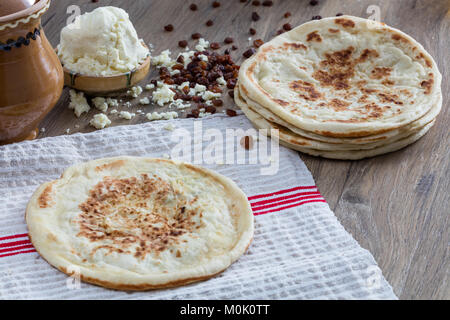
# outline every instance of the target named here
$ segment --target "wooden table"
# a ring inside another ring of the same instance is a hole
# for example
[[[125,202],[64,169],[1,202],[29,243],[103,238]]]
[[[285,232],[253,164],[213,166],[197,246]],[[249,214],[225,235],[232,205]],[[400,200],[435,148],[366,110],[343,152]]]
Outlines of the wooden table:
[[[199,32],[208,40],[222,43],[226,36],[233,37],[240,49],[232,53],[235,61],[241,61],[242,54],[249,46],[249,28],[254,27],[258,31],[253,40],[260,38],[266,41],[272,38],[285,22],[295,26],[310,20],[313,15],[333,16],[340,12],[368,18],[373,12],[367,12],[369,5],[377,5],[380,10],[382,21],[411,35],[421,43],[435,58],[443,75],[444,107],[435,125],[428,134],[415,144],[403,150],[363,161],[333,161],[300,155],[312,172],[320,190],[341,222],[360,244],[373,254],[398,297],[404,299],[450,299],[450,287],[448,282],[449,260],[449,228],[448,219],[450,210],[449,193],[450,188],[449,151],[449,103],[450,0],[414,0],[390,1],[386,0],[334,1],[321,0],[318,6],[310,6],[308,0],[275,0],[273,7],[253,7],[250,2],[242,3],[238,0],[221,1],[221,7],[214,9],[208,0],[177,1],[157,0],[101,0],[97,3],[78,1],[83,13],[102,5],[113,5],[124,8],[129,14],[140,36],[155,47],[154,54],[166,49],[178,52],[177,44],[179,40],[189,40],[192,33]],[[67,88],[58,104],[41,125],[47,129],[38,137],[44,137],[65,134],[68,128],[71,133],[93,131],[88,123],[95,111],[77,119],[69,108]],[[42,23],[48,37],[55,47],[59,41],[59,32],[68,19],[67,8],[76,2],[72,0],[54,0],[51,9],[44,17]],[[144,122],[145,118],[141,116],[129,121],[111,117],[114,125]],[[262,18],[257,22],[250,21],[252,11],[257,11]],[[163,25],[174,24],[175,30],[170,33],[163,31]],[[188,7],[193,1],[199,5],[198,11],[192,12]],[[154,106],[143,108],[136,105],[131,109],[163,110]],[[235,108],[231,99],[226,101],[226,108]],[[206,27],[205,22],[210,19],[214,21],[213,27]],[[283,18],[286,11],[293,13],[289,19]],[[156,78],[153,71],[149,79]]]

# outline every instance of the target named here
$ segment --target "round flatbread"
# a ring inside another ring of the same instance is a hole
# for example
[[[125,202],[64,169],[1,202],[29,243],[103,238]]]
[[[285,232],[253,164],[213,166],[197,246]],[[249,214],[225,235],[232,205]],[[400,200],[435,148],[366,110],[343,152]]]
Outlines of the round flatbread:
[[[92,161],[76,165],[66,170],[60,179],[43,184],[33,195],[27,207],[26,216],[30,238],[37,251],[52,265],[67,274],[79,273],[82,280],[105,287],[122,290],[144,290],[177,286],[209,278],[225,270],[244,253],[250,244],[253,236],[253,214],[246,196],[233,181],[219,174],[201,167],[169,160],[131,157],[120,157]]]
[[[335,137],[360,137],[383,133],[402,127],[420,118],[430,111],[441,92],[441,76],[433,59],[419,43],[401,31],[374,21],[350,16],[341,16],[312,21],[302,25],[273,39],[260,47],[257,53],[243,63],[240,69],[239,80],[248,91],[248,97],[295,127],[324,136]]]
[[[323,136],[296,127],[282,119],[270,111],[249,98],[245,92],[248,92],[242,84],[238,83],[235,89],[235,95],[237,94],[239,99],[241,99],[251,111],[257,113],[268,121],[283,126],[299,136],[309,139],[334,144],[342,144],[357,145],[361,149],[368,149],[395,141],[407,137],[435,119],[440,112],[442,107],[442,94],[440,94],[436,97],[437,101],[433,105],[429,112],[419,119],[405,126],[381,134],[377,134],[363,137],[353,138],[339,138]]]
[[[292,149],[314,156],[318,156],[331,159],[344,160],[358,160],[392,152],[399,150],[413,143],[425,135],[434,124],[434,120],[424,126],[412,132],[409,136],[386,145],[382,145],[371,149],[347,150],[344,148],[332,148],[323,143],[306,139],[297,135],[291,131],[281,126],[267,120],[247,107],[235,92],[235,101],[247,117],[257,129],[264,129],[266,133],[269,137],[272,133],[270,129],[274,129],[280,144]]]

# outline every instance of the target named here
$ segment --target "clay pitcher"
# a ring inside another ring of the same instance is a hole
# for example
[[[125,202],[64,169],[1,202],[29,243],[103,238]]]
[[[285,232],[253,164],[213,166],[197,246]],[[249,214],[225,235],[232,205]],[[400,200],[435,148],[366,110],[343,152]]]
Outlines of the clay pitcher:
[[[50,6],[50,0],[0,0],[0,145],[35,138],[38,132],[37,128],[39,123],[54,106],[62,93],[64,76],[62,67],[56,54],[47,39],[41,26],[41,18]]]

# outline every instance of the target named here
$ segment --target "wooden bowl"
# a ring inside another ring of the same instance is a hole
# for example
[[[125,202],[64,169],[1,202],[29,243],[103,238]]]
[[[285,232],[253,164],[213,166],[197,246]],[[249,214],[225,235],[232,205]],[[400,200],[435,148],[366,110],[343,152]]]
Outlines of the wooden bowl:
[[[100,95],[125,90],[135,85],[144,79],[149,72],[151,61],[150,53],[143,63],[142,63],[135,69],[129,72],[111,76],[88,76],[73,72],[64,67],[63,66],[64,74],[64,82],[65,86],[90,94]]]

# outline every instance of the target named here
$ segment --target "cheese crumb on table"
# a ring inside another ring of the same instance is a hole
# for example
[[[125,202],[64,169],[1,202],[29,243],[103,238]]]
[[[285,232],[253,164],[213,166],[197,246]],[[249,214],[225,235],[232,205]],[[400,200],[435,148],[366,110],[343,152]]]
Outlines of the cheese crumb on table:
[[[123,119],[129,120],[133,118],[135,115],[135,113],[131,113],[126,111],[122,111],[119,113],[119,117]]]
[[[97,129],[102,129],[111,124],[111,122],[107,116],[105,114],[101,113],[100,114],[96,114],[91,120],[89,124]]]
[[[176,112],[164,112],[162,113],[154,112],[152,113],[148,113],[146,114],[146,118],[151,121],[158,120],[171,120],[175,118],[178,118],[178,113]]]
[[[140,99],[139,103],[142,105],[146,105],[150,104],[150,101],[148,97],[144,97],[146,98]]]
[[[174,100],[175,92],[172,91],[170,86],[166,84],[161,84],[163,85],[153,92],[152,101],[156,103],[160,106],[162,106],[166,103],[173,102]]]
[[[99,110],[103,112],[107,112],[108,108],[108,105],[105,98],[101,97],[97,97],[93,99],[92,100],[92,101],[95,107]]]
[[[86,113],[89,112],[90,108],[89,104],[88,104],[83,92],[78,92],[78,94],[75,90],[71,89],[69,92],[70,98],[69,108],[74,110],[75,116],[80,117],[82,113]]]
[[[141,93],[142,95],[143,90],[141,86],[134,86],[129,90],[127,91],[127,95],[128,95],[133,98],[137,98]]]

